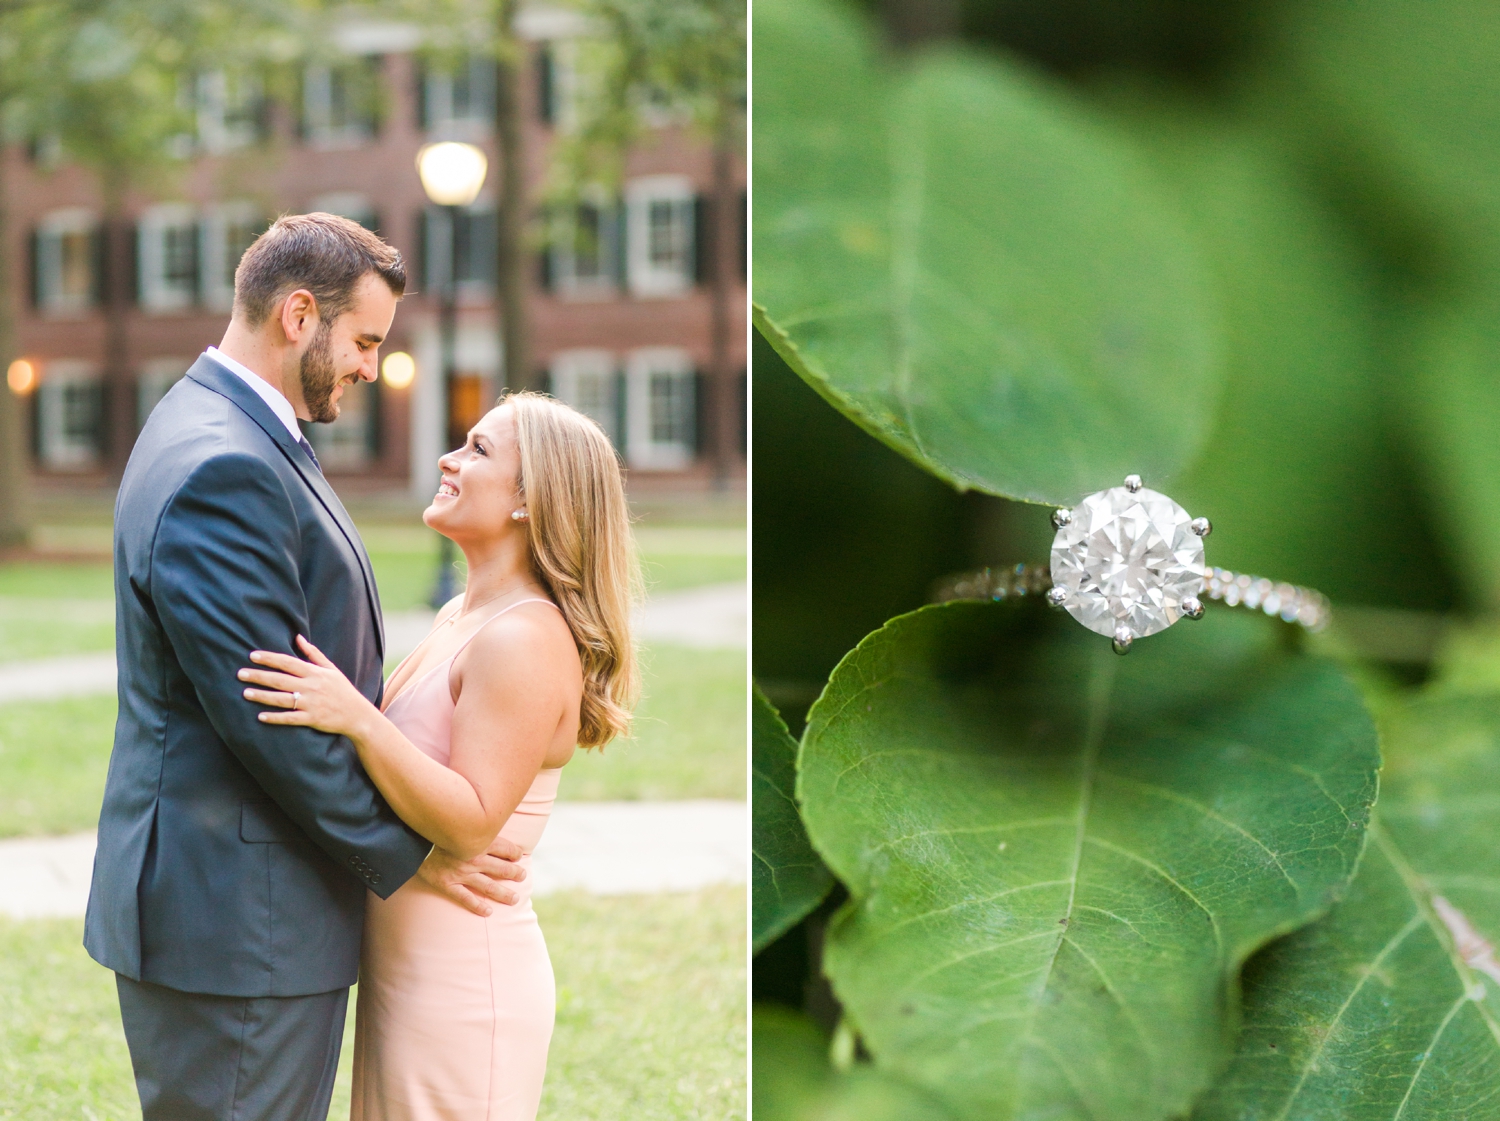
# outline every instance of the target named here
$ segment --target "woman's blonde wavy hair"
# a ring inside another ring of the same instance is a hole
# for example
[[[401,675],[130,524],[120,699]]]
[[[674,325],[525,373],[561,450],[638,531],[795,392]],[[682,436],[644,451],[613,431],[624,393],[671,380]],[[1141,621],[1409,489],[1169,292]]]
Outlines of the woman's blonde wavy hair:
[[[528,511],[530,554],[533,568],[568,623],[581,657],[584,683],[578,743],[585,748],[599,747],[629,732],[632,710],[639,696],[639,673],[631,629],[632,611],[642,593],[642,580],[633,539],[620,462],[609,439],[591,418],[545,394],[519,390],[501,397],[497,405],[511,408],[521,463],[520,489]]]

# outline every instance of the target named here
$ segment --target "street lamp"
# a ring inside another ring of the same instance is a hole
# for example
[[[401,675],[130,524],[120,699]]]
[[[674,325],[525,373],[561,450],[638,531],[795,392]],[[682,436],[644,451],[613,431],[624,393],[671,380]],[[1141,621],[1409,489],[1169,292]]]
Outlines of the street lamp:
[[[483,152],[474,145],[456,142],[440,142],[424,146],[417,155],[417,170],[427,197],[445,213],[447,232],[447,266],[438,282],[440,286],[439,319],[442,358],[437,397],[441,448],[452,448],[456,442],[451,429],[449,394],[451,381],[456,372],[456,282],[457,229],[460,210],[472,204],[478,196],[487,175],[487,160]],[[431,607],[439,608],[455,595],[453,542],[445,536],[440,539],[439,567],[431,599]]]

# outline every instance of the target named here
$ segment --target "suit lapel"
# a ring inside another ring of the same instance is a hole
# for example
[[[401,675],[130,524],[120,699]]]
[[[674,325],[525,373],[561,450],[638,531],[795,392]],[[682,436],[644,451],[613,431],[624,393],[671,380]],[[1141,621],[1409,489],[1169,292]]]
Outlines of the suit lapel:
[[[358,561],[376,630],[378,650],[383,665],[385,652],[382,615],[373,571],[361,538],[341,502],[321,472],[314,466],[301,446],[293,440],[286,427],[265,402],[236,375],[204,355],[187,371],[187,376],[231,401],[263,430],[301,477],[338,527]]]

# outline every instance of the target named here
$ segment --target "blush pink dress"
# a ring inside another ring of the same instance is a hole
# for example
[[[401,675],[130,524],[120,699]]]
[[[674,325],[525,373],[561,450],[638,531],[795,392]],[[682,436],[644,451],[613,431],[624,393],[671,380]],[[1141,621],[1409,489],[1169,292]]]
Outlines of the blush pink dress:
[[[522,900],[511,906],[496,905],[488,918],[472,914],[413,877],[386,901],[369,894],[358,988],[350,1121],[533,1121],[541,1096],[555,1007],[554,978],[546,945],[530,901],[530,877],[520,882]],[[447,765],[454,707],[448,672],[461,649],[406,686],[386,707],[386,715],[421,751]],[[530,871],[530,853],[541,837],[556,796],[561,768],[543,768],[499,833],[525,849],[522,864]],[[511,604],[483,625],[525,602],[550,602],[538,599]]]

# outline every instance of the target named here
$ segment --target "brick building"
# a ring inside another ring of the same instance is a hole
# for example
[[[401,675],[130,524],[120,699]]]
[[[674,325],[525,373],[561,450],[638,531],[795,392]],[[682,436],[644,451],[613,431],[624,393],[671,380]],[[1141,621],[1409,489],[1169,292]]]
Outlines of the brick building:
[[[117,477],[140,425],[157,400],[205,347],[220,340],[231,305],[233,270],[245,246],[278,213],[325,210],[359,220],[398,246],[412,264],[413,280],[382,353],[406,351],[416,359],[417,377],[408,387],[382,381],[349,390],[339,422],[309,430],[329,477],[345,492],[411,490],[415,498],[431,496],[442,439],[437,291],[447,266],[447,217],[426,202],[414,166],[419,147],[440,138],[479,143],[492,162],[484,193],[463,215],[453,238],[458,293],[457,372],[448,392],[452,422],[465,427],[500,390],[503,366],[495,301],[497,160],[493,138],[494,72],[482,59],[443,72],[420,61],[418,28],[373,23],[342,29],[347,62],[306,68],[295,99],[264,99],[253,84],[202,73],[192,86],[197,134],[180,138],[181,171],[168,182],[128,198],[121,222],[105,223],[94,177],[38,144],[1,152],[12,242],[0,256],[22,298],[18,319],[20,352],[39,374],[28,408],[33,464],[39,478],[102,485]],[[705,139],[664,114],[630,156],[619,195],[592,194],[576,211],[535,223],[555,234],[529,249],[532,381],[591,414],[608,429],[631,469],[633,486],[696,488],[722,481],[726,461],[731,481],[744,479],[744,241],[724,248],[737,256],[730,342],[733,391],[704,392],[711,363],[711,302],[704,222],[713,156]],[[584,27],[564,11],[533,8],[518,23],[528,51],[523,96],[527,180],[533,200],[542,197],[552,147],[568,124],[573,61]],[[715,448],[726,432],[739,433],[738,447]],[[743,211],[743,160],[734,165]]]

